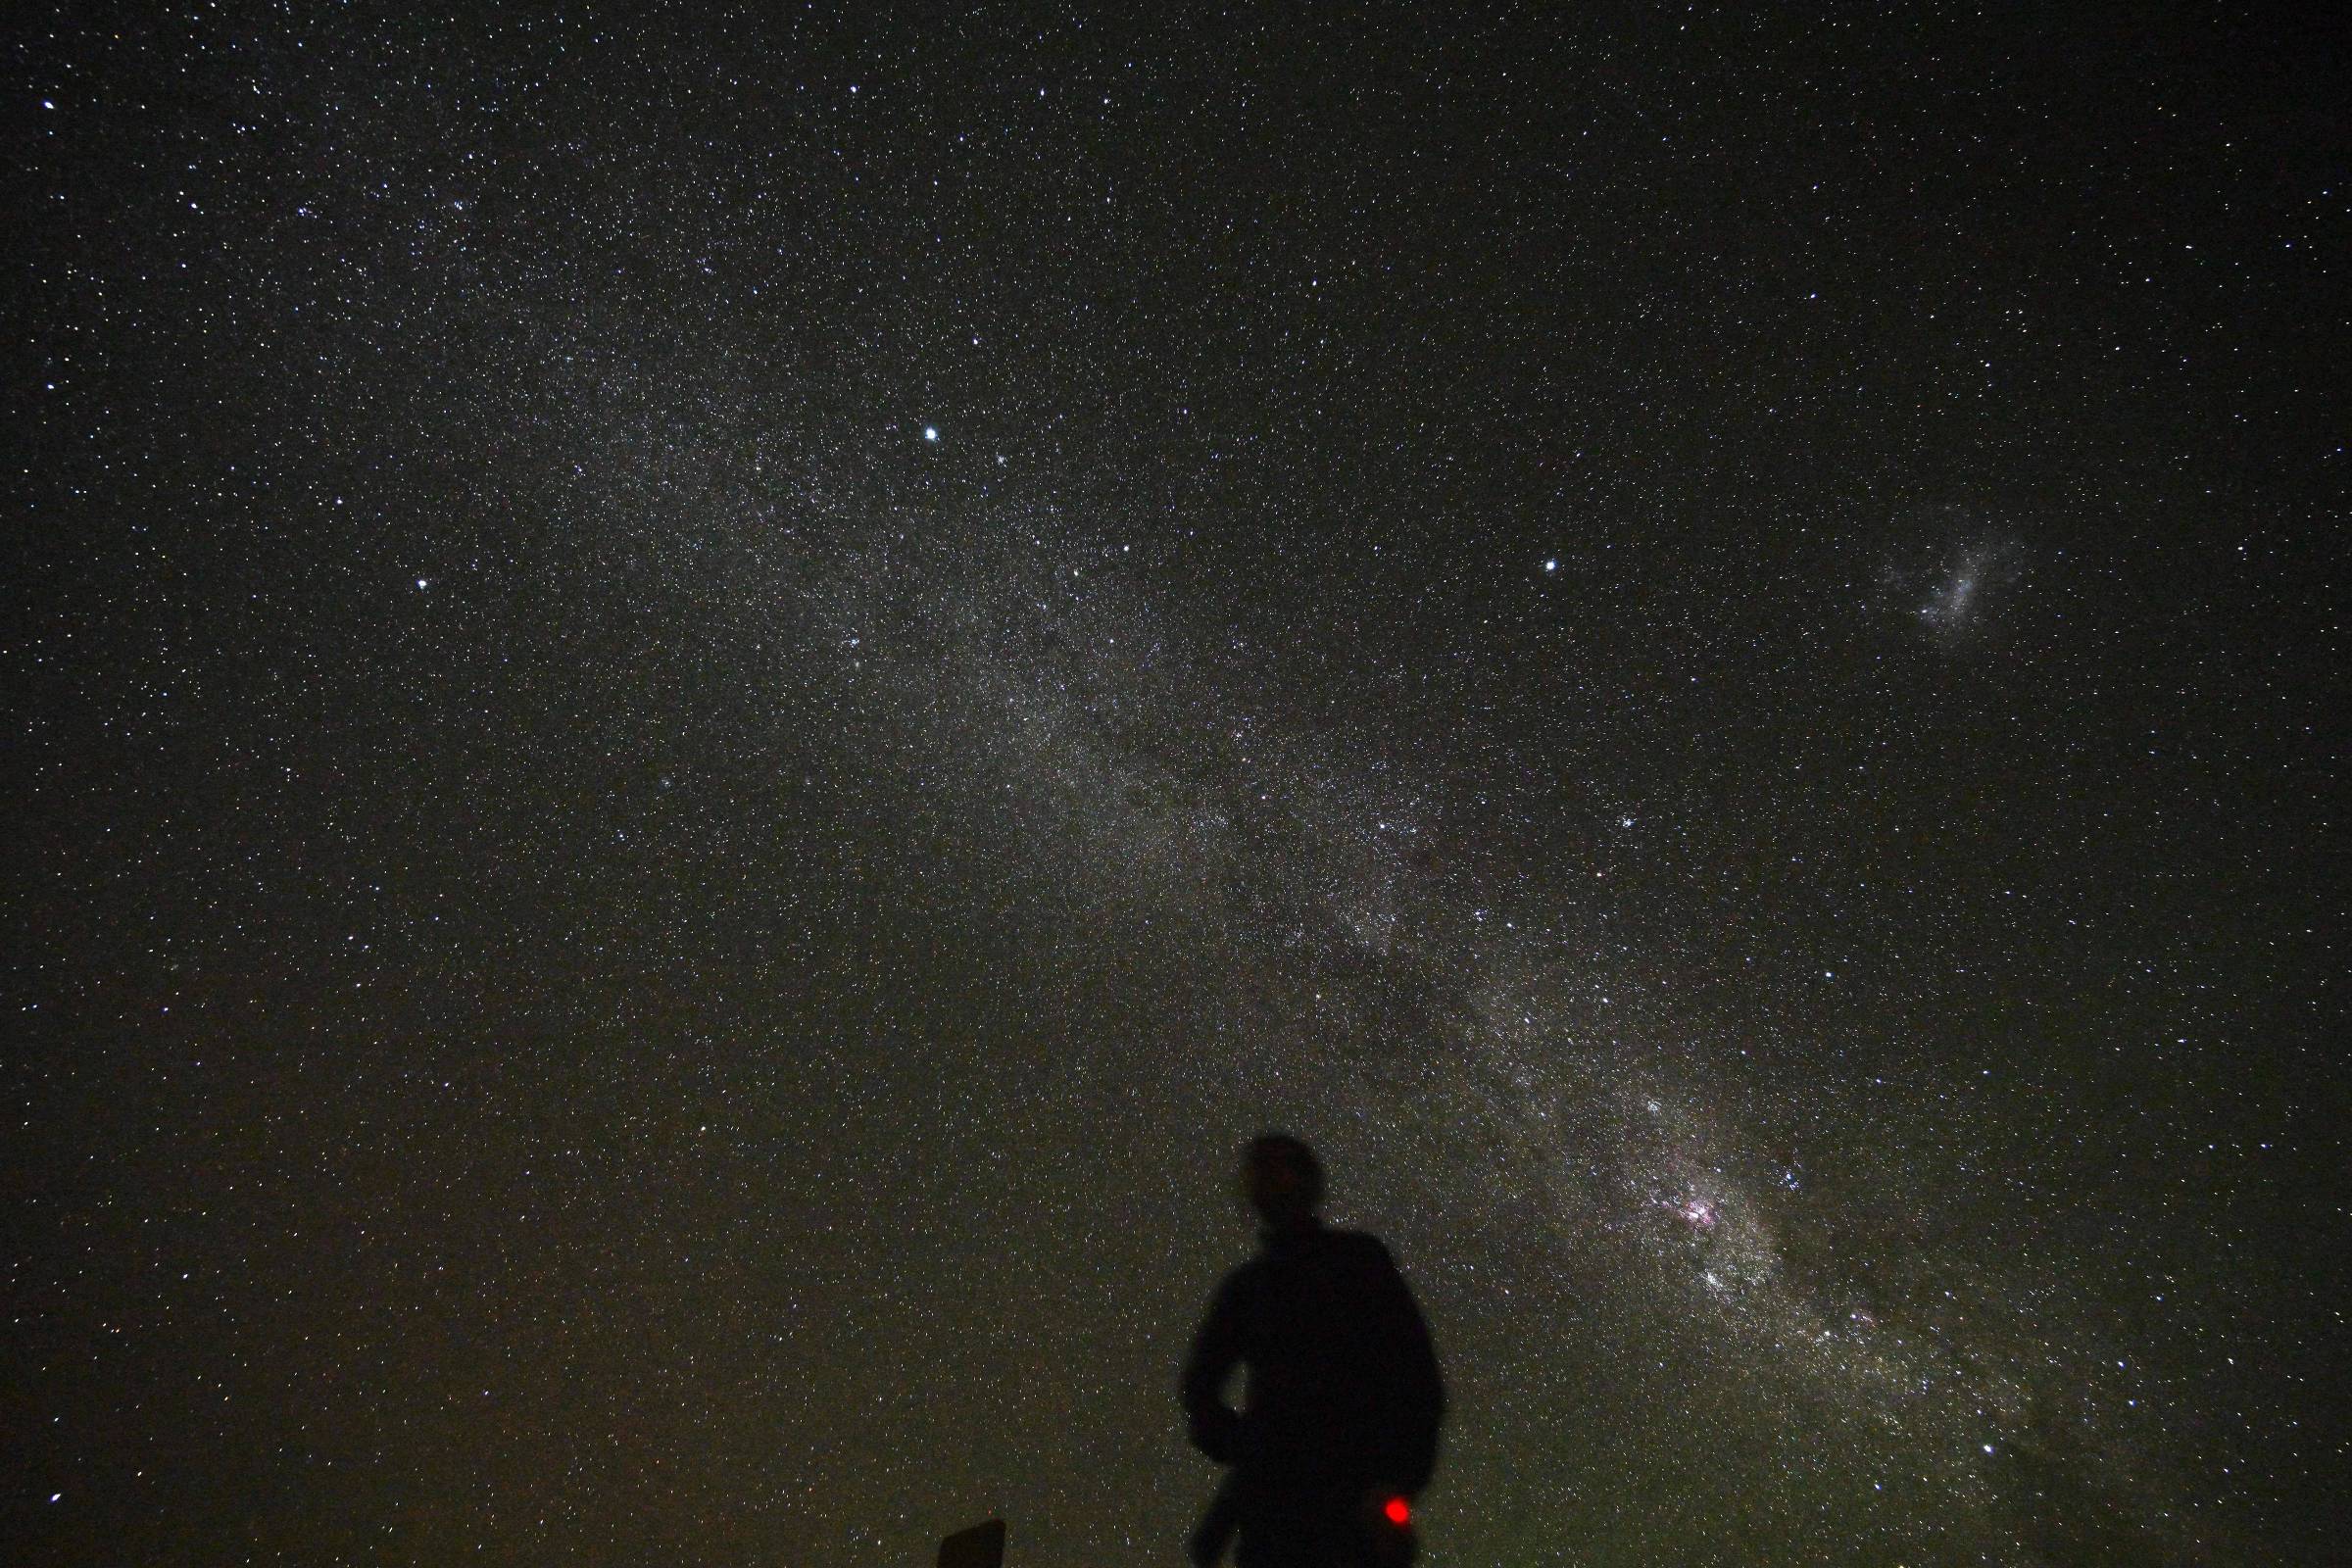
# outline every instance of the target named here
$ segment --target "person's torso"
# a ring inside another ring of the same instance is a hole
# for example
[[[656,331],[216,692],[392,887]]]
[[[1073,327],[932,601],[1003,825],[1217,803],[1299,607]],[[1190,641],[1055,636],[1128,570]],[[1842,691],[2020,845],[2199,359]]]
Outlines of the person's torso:
[[[1264,1475],[1340,1476],[1360,1472],[1380,1446],[1387,1391],[1398,1373],[1395,1328],[1399,1286],[1385,1251],[1375,1240],[1355,1233],[1321,1231],[1274,1247],[1248,1265],[1238,1305],[1241,1352],[1247,1371],[1245,1407],[1252,1469]]]

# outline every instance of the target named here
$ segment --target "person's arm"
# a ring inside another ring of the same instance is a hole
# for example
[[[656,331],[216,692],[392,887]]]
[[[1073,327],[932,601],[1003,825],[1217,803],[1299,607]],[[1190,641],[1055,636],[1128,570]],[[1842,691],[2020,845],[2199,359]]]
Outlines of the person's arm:
[[[1218,1560],[1238,1533],[1241,1511],[1235,1472],[1228,1470],[1188,1541],[1188,1555],[1197,1568],[1208,1568]]]
[[[1224,1386],[1241,1357],[1241,1333],[1233,1280],[1221,1287],[1196,1335],[1182,1372],[1179,1394],[1187,1416],[1189,1440],[1207,1456],[1223,1464],[1233,1464],[1239,1457],[1242,1418],[1225,1400]]]

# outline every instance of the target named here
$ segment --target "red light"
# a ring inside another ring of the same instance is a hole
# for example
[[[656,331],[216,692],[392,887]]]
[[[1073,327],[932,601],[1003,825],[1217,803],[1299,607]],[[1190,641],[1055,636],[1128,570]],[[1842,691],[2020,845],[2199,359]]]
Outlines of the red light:
[[[1394,1525],[1401,1528],[1408,1524],[1410,1517],[1410,1509],[1406,1498],[1399,1496],[1392,1496],[1383,1506],[1383,1515]]]

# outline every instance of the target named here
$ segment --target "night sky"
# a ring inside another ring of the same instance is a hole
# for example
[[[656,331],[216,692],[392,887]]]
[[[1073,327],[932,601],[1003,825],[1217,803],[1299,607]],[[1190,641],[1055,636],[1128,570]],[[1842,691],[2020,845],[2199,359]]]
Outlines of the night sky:
[[[0,1554],[13,1563],[923,1564],[944,1533],[1002,1512],[1016,1568],[1170,1564],[1215,1472],[1182,1443],[1175,1366],[1211,1286],[1253,1243],[1233,1176],[1246,1138],[1282,1126],[1325,1152],[1335,1216],[1390,1242],[1432,1319],[1453,1396],[1445,1461],[1423,1510],[1426,1564],[2259,1564],[2323,1561],[2343,1486],[2347,1084],[2340,1035],[2348,211],[2342,34],[2213,8],[1348,8],[1079,12],[626,5],[606,12],[301,5],[12,10],[4,48],[7,331],[0,963],[6,1011]]]

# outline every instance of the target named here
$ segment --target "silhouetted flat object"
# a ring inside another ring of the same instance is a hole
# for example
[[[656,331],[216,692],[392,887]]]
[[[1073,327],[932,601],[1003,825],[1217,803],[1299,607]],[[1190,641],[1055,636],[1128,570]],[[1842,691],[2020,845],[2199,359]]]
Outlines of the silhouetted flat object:
[[[937,1558],[937,1568],[1002,1568],[1006,1541],[1006,1525],[1003,1519],[993,1519],[952,1535],[943,1541]]]

